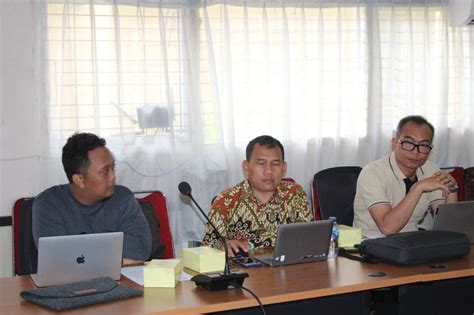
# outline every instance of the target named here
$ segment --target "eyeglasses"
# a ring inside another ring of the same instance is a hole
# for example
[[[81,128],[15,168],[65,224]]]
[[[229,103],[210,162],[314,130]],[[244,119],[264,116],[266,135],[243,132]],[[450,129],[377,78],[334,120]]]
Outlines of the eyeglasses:
[[[415,144],[409,141],[404,141],[398,140],[397,142],[401,144],[401,148],[406,151],[412,151],[416,148],[419,153],[426,154],[430,153],[433,147],[433,145],[421,144]]]

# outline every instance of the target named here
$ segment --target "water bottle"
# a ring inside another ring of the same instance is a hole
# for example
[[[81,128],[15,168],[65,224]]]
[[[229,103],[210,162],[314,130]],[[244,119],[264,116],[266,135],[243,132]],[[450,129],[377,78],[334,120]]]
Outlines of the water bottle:
[[[338,253],[338,244],[339,232],[339,228],[336,219],[336,217],[329,217],[329,220],[331,220],[333,224],[333,226],[331,234],[329,250],[328,254],[328,258],[333,258],[337,257]]]

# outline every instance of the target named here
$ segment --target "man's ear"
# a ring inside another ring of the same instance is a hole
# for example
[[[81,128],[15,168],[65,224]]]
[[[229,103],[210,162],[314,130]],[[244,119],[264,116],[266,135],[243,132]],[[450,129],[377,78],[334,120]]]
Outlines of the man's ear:
[[[84,175],[75,173],[72,177],[72,183],[82,189],[83,189],[85,185],[84,183],[84,179],[85,181]]]
[[[393,137],[391,141],[392,147],[392,151],[394,151],[397,144],[398,140],[397,138]]]
[[[248,179],[249,169],[250,168],[249,163],[247,160],[244,160],[242,163],[242,167],[245,179]]]
[[[283,162],[283,174],[284,176],[287,170],[287,162]]]

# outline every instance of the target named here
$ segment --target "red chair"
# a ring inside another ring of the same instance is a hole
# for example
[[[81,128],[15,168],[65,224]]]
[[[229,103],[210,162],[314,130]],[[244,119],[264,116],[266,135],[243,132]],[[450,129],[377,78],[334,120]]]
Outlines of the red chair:
[[[321,216],[319,208],[319,204],[318,197],[315,185],[313,180],[312,184],[311,185],[311,191],[312,203],[314,220],[317,221],[322,219]]]
[[[162,192],[158,191],[139,191],[134,193],[139,203],[143,206],[143,202],[148,202],[152,205],[155,212],[155,215],[158,220],[160,229],[159,236],[160,242],[165,246],[164,259],[175,258],[173,245],[172,236],[170,229],[168,214],[168,209],[167,205],[166,198]],[[136,195],[141,195],[144,194],[148,194],[143,197],[139,197]]]
[[[465,171],[463,167],[459,167],[458,166],[454,167],[442,167],[441,169],[448,172],[456,181],[458,183],[459,189],[457,193],[458,195],[458,201],[465,201],[465,180],[464,175]]]

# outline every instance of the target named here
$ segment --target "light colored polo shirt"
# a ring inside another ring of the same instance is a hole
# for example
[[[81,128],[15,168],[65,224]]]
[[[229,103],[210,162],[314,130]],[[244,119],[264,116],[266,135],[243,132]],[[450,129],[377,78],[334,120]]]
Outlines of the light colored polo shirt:
[[[394,151],[390,155],[366,165],[362,170],[358,178],[356,193],[354,203],[354,218],[353,225],[362,229],[363,235],[373,236],[382,235],[371,215],[369,211],[372,207],[381,204],[389,204],[393,207],[397,205],[406,195],[406,187],[404,181],[406,177],[399,168],[396,161]],[[442,190],[436,190],[432,192],[423,193],[409,220],[405,226],[400,232],[413,231],[417,230],[417,225],[424,216],[431,203],[445,199],[442,195]],[[417,169],[416,174],[419,181],[432,176],[436,172],[440,170],[436,164],[431,161],[427,160],[424,165]]]

